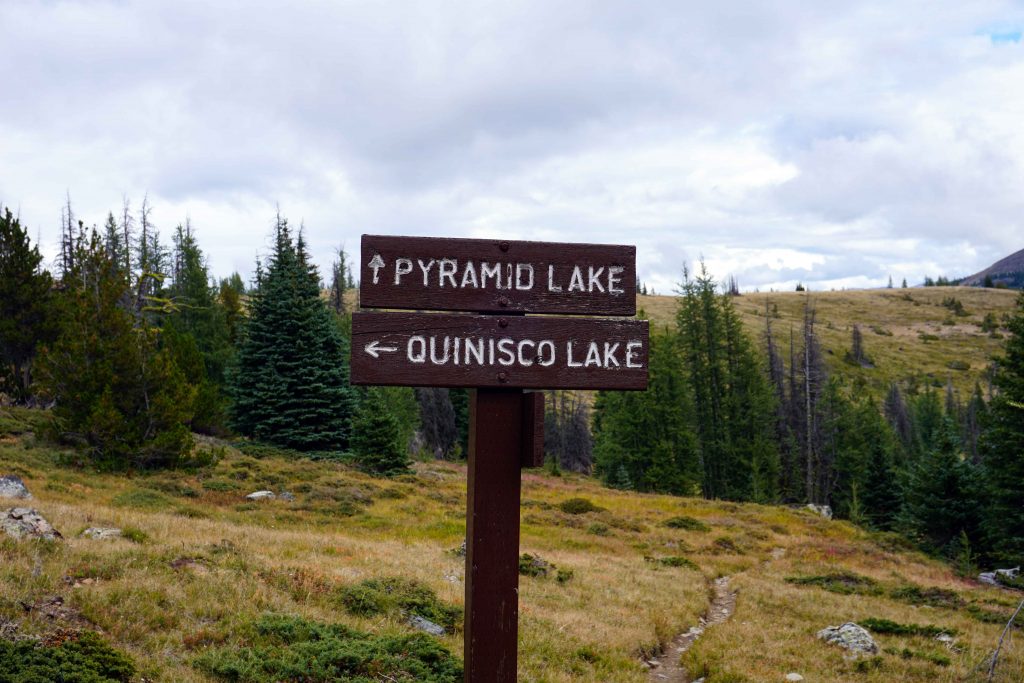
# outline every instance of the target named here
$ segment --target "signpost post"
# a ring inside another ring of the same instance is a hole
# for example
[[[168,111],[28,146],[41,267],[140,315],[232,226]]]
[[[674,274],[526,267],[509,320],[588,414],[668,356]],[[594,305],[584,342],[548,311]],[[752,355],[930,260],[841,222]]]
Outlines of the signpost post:
[[[361,253],[360,305],[369,308],[467,312],[463,314],[374,312],[353,313],[351,372],[352,384],[460,387],[471,387],[468,478],[465,625],[465,683],[515,683],[517,667],[520,468],[543,463],[543,394],[523,390],[556,389],[606,389],[641,390],[647,387],[649,336],[647,321],[577,316],[634,316],[636,311],[635,247],[629,246],[363,235]]]

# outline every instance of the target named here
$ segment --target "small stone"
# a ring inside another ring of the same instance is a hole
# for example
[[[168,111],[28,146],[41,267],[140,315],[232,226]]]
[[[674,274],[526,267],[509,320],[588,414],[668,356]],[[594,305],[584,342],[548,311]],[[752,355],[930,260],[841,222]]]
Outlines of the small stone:
[[[792,672],[786,675],[784,680],[788,683],[798,683],[804,681],[804,677],[798,673]]]
[[[853,622],[847,622],[838,627],[830,626],[818,632],[817,637],[824,640],[828,643],[847,649],[856,654],[877,654],[879,648],[867,630]]]
[[[5,475],[0,478],[0,498],[8,498],[23,499],[27,500],[32,499],[32,495],[24,484],[21,478],[15,475]]]
[[[54,540],[62,538],[61,534],[51,526],[49,522],[39,514],[36,510],[28,508],[11,508],[0,511],[0,527],[9,535],[17,539],[28,537],[37,539]]]
[[[247,495],[246,500],[254,501],[265,500],[273,500],[277,497],[272,491],[268,490],[259,490],[261,491],[256,491]]]
[[[805,507],[826,519],[832,520],[833,514],[831,507],[827,505],[817,505],[809,502]]]
[[[429,620],[417,615],[410,615],[408,619],[408,623],[411,627],[435,636],[440,636],[445,634],[445,629],[441,626]]]
[[[86,538],[99,539],[104,539],[119,538],[122,534],[122,530],[118,528],[90,527],[83,531],[81,535]]]
[[[289,502],[295,501],[295,495],[288,491],[281,491],[278,495],[279,499]]]

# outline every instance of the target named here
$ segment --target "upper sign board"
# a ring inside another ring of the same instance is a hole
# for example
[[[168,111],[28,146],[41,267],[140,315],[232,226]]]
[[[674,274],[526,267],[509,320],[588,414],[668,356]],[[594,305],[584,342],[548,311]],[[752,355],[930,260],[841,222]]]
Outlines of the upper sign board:
[[[544,389],[603,389],[642,390],[648,386],[649,322],[606,318],[584,318],[415,313],[357,312],[352,315],[351,378],[352,384],[459,387],[498,387]]]
[[[636,311],[636,250],[635,246],[468,239],[362,235],[360,266],[360,303],[361,307],[424,310],[523,313],[547,313],[632,316]]]

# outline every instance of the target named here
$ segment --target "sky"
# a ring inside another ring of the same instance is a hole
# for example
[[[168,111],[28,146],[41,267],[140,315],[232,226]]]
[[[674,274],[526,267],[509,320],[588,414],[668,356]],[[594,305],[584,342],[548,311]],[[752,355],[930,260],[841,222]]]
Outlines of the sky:
[[[981,0],[874,2],[549,2],[382,2],[131,2],[0,0],[0,202],[16,211],[50,260],[55,256],[64,197],[87,224],[100,223],[127,200],[135,210],[148,197],[154,222],[165,236],[189,218],[215,274],[252,273],[257,255],[267,254],[276,207],[304,232],[323,273],[339,245],[357,257],[362,233],[636,244],[638,275],[652,290],[669,294],[701,258],[719,280],[734,276],[743,290],[857,288],[973,273],[1024,245],[1024,3]]]

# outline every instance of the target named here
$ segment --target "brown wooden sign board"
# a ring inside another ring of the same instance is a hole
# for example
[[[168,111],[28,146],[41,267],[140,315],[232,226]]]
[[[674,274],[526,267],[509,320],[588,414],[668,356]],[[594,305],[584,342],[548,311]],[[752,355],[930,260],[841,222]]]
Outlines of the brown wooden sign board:
[[[364,307],[417,310],[604,315],[633,316],[636,311],[636,251],[635,246],[535,242],[526,241],[362,235],[360,266],[360,305]]]
[[[356,384],[414,386],[556,389],[602,389],[641,390],[647,388],[649,333],[647,321],[604,319],[412,313],[354,312],[352,320],[351,383]]]

